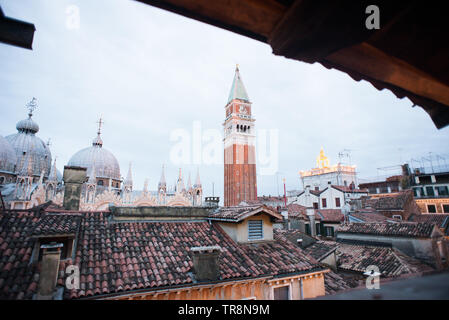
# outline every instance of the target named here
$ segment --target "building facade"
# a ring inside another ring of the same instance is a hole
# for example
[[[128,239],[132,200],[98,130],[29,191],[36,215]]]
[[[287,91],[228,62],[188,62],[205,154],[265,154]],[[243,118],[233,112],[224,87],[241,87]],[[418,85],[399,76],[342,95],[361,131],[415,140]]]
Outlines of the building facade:
[[[300,171],[300,176],[302,184],[303,190],[309,185],[314,190],[322,190],[326,188],[330,185],[343,186],[356,188],[358,186],[356,172],[356,165],[344,165],[340,163],[334,165],[330,165],[329,157],[325,156],[323,148],[322,147],[316,161],[316,167],[306,171]]]
[[[254,124],[255,120],[252,116],[252,106],[241,78],[238,66],[237,65],[229,97],[225,107],[226,113],[226,117],[223,125],[224,127],[224,206],[231,206],[237,205],[243,201],[257,200],[256,162],[255,145],[255,129]]]

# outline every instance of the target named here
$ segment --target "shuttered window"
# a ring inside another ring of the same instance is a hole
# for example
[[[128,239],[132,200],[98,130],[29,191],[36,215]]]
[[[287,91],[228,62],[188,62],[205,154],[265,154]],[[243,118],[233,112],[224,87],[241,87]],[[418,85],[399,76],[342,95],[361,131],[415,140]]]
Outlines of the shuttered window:
[[[261,220],[249,220],[248,223],[248,240],[259,240],[263,239],[263,221]]]
[[[273,289],[273,296],[274,300],[289,300],[289,286],[281,286],[283,287],[278,287]]]

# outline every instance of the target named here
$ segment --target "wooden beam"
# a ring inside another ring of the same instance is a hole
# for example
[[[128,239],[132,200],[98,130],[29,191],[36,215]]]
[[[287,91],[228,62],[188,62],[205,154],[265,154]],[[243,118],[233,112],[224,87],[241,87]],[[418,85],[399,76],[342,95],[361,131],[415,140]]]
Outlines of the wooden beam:
[[[345,48],[327,56],[325,60],[336,66],[340,66],[346,69],[351,70],[373,79],[399,87],[407,91],[445,105],[449,107],[449,87],[443,83],[403,61],[388,55],[376,48],[366,43],[362,43],[351,47]]]
[[[163,9],[200,21],[264,42],[266,42],[268,36],[287,9],[286,6],[274,0],[136,0],[162,9]]]
[[[29,23],[6,17],[3,13],[0,6],[0,42],[1,42],[27,49],[32,49],[32,45],[34,36],[35,28],[34,24]]]

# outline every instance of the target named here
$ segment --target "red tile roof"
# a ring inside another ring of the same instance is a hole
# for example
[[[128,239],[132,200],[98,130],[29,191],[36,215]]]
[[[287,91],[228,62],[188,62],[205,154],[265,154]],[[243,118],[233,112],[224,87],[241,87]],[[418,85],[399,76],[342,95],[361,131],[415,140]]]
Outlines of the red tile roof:
[[[372,212],[356,212],[350,213],[350,217],[351,216],[357,219],[361,220],[366,223],[372,223],[379,222],[377,223],[388,222],[401,222],[402,220],[397,219],[388,217],[376,211]]]
[[[365,272],[368,266],[374,265],[378,267],[381,274],[386,277],[395,277],[407,274],[419,274],[425,272],[433,271],[433,268],[403,254],[399,251],[393,248],[358,245],[339,244],[337,251],[338,261],[338,268],[344,270],[357,272],[361,273]]]
[[[449,214],[415,214],[410,216],[409,221],[418,222],[425,222],[433,224],[436,224],[439,228],[443,228],[449,224]]]
[[[332,271],[329,272],[324,274],[325,291],[326,295],[329,295],[334,294],[341,291],[353,288],[358,286],[357,282],[351,279],[346,279],[337,273]]]
[[[412,237],[427,238],[431,237],[432,233],[435,229],[435,225],[427,223],[402,222],[400,223],[352,223],[345,225],[340,226],[337,230],[337,233],[350,233],[365,234],[385,236],[408,237]]]
[[[338,245],[336,242],[332,241],[324,241],[320,240],[309,246],[304,249],[303,250],[317,260],[320,261],[328,256],[337,249]]]
[[[195,284],[195,279],[192,273],[193,264],[190,255],[190,247],[213,246],[219,245],[222,249],[220,256],[220,277],[222,281],[236,279],[297,273],[320,269],[319,265],[296,246],[280,235],[275,233],[274,241],[255,244],[238,244],[231,240],[218,225],[201,222],[148,222],[144,221],[128,222],[119,222],[111,219],[111,214],[100,212],[91,212],[80,215],[71,215],[66,213],[62,220],[72,218],[79,221],[74,250],[73,258],[61,262],[58,284],[64,285],[63,272],[66,266],[73,263],[80,268],[80,290],[65,291],[65,298],[79,298],[104,294],[111,294],[138,289],[146,289]],[[30,263],[33,249],[37,239],[31,236],[33,230],[38,226],[46,226],[39,230],[67,231],[66,227],[53,229],[55,218],[46,213],[36,212],[13,212],[0,215],[0,299],[31,299],[36,292],[39,276],[39,264]],[[65,223],[71,231],[72,224]]]
[[[71,214],[54,214],[48,213],[40,219],[36,224],[35,228],[32,232],[32,235],[37,236],[59,235],[66,234],[74,234],[77,232],[81,218],[81,214],[77,213]]]
[[[342,192],[349,193],[369,193],[369,190],[367,189],[351,189],[350,187],[346,186],[342,186],[332,185],[333,188],[338,190]]]
[[[395,193],[378,195],[370,195],[370,198],[366,200],[365,206],[374,208],[379,211],[390,210],[403,210],[405,206],[408,201],[413,201],[413,190],[406,190]]]
[[[341,211],[340,209],[317,209],[317,214],[322,222],[339,222],[344,221],[344,215]]]
[[[254,206],[238,206],[224,207],[220,207],[210,213],[209,218],[212,220],[218,220],[222,221],[224,220],[234,222],[238,222],[244,219],[254,215],[262,212],[267,214],[273,217],[273,218],[282,220],[283,219],[282,215],[267,206],[262,205],[256,205]]]
[[[306,214],[306,207],[305,207],[301,205],[292,203],[292,204],[287,205],[287,207],[289,218],[300,218],[305,216]]]

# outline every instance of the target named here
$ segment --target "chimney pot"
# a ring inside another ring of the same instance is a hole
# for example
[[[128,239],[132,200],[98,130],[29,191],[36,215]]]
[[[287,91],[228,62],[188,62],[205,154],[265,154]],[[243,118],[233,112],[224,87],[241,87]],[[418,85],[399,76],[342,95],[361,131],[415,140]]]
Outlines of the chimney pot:
[[[52,243],[43,245],[39,248],[43,249],[43,253],[41,265],[41,270],[39,278],[39,282],[37,292],[37,300],[52,300],[57,281],[58,273],[59,269],[60,257],[61,252],[60,248],[63,247],[63,244],[54,242]]]
[[[192,257],[195,276],[196,280],[200,281],[213,280],[217,280],[219,277],[219,256],[221,249],[219,246],[204,246],[202,247],[191,247],[190,249]]]

